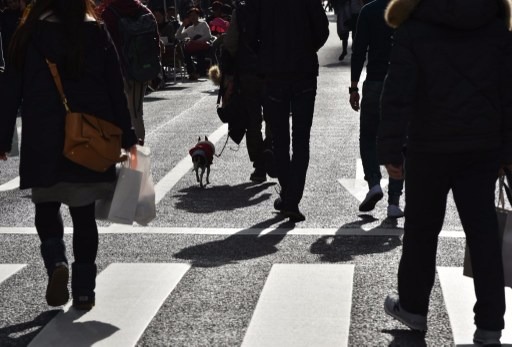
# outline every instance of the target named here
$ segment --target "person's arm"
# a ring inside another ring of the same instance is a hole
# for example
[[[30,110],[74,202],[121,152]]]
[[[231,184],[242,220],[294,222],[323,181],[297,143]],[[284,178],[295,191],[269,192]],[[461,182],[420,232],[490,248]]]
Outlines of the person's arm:
[[[4,73],[0,74],[0,103],[1,107],[0,118],[0,160],[6,160],[6,153],[10,152],[12,148],[12,138],[13,138],[18,110],[21,104],[23,87],[23,73],[19,71],[11,64],[10,67],[7,67]]]
[[[187,26],[188,22],[187,18],[186,20],[185,18],[182,23],[178,29],[175,36],[177,40],[183,40],[189,36],[185,27]]]
[[[505,65],[503,70],[501,88],[501,98],[503,103],[502,120],[502,124],[501,128],[502,132],[502,164],[507,166],[512,172],[512,97],[511,99],[512,91],[512,84],[509,82],[512,77],[512,33],[507,33],[506,53],[505,51],[506,56],[504,60]]]
[[[3,54],[2,38],[1,33],[0,31],[0,72],[4,72],[3,71],[5,67],[5,62]]]
[[[308,11],[310,15],[309,21],[312,29],[313,44],[316,51],[317,51],[324,45],[327,40],[329,36],[329,22],[326,14],[321,2],[319,1],[310,1],[306,3],[308,3],[309,7]]]
[[[124,84],[117,53],[114,46],[107,33],[105,33],[105,67],[104,74],[108,92],[114,114],[114,123],[120,127],[123,131],[122,140],[122,147],[128,149],[137,143],[137,139],[134,132],[132,125],[126,97],[124,93]]]
[[[205,22],[200,22],[198,25],[198,34],[202,36],[201,37],[200,40],[205,41],[212,39],[212,36],[211,31],[209,25]]]
[[[360,92],[357,90],[359,81],[365,62],[370,40],[370,29],[369,27],[370,23],[368,17],[368,8],[363,8],[359,17],[357,25],[355,38],[353,42],[352,50],[353,50],[351,58],[351,87],[354,91],[350,92],[350,98],[349,98],[351,107],[357,112],[360,108],[359,102],[360,100]]]
[[[223,44],[224,48],[225,48],[233,58],[238,50],[239,33],[237,21],[236,10],[234,10],[232,14],[232,18],[228,29],[225,35],[223,40]]]
[[[401,171],[403,159],[402,152],[406,139],[409,119],[414,115],[414,107],[417,91],[418,69],[415,56],[412,51],[412,44],[406,27],[400,27],[395,33],[395,42],[391,52],[390,63],[381,98],[381,118],[378,135],[377,146],[379,162],[384,165],[389,169],[393,166]]]

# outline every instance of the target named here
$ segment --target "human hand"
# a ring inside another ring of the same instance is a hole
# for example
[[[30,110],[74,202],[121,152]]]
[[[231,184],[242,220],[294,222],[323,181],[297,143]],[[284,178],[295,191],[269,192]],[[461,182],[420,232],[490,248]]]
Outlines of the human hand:
[[[360,96],[358,92],[354,92],[350,94],[350,105],[354,111],[358,112],[360,108]]]
[[[404,165],[400,165],[396,166],[392,164],[386,164],[385,166],[387,171],[390,178],[398,180],[404,179],[403,166]]]
[[[6,161],[7,160],[7,156],[6,152],[0,152],[0,160]]]

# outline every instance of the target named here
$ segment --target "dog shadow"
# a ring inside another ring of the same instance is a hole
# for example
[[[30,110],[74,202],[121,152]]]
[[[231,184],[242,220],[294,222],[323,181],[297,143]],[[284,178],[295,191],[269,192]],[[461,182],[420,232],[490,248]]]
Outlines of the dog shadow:
[[[219,211],[231,211],[257,205],[273,196],[269,193],[259,194],[276,183],[270,182],[257,185],[251,182],[248,182],[233,186],[228,185],[216,186],[212,186],[207,189],[200,188],[199,185],[181,189],[175,196],[178,200],[175,206],[178,209],[193,213],[202,214],[207,214]]]
[[[363,214],[359,216],[360,220],[348,223],[340,227],[334,235],[326,235],[321,237],[312,244],[310,248],[310,253],[321,255],[322,262],[339,262],[352,261],[355,256],[376,253],[384,253],[394,249],[402,245],[399,235],[392,236],[386,235],[364,236],[364,240],[359,236],[355,236],[341,235],[345,229],[359,229],[364,232],[363,226],[378,220],[372,216]],[[397,227],[397,220],[388,218],[382,221],[380,225],[371,231],[395,229],[399,231],[403,229]]]
[[[197,267],[219,267],[224,265],[235,264],[240,261],[262,257],[278,252],[277,246],[285,237],[287,232],[294,229],[295,224],[291,222],[285,221],[285,217],[277,213],[274,217],[259,223],[249,228],[242,230],[235,234],[230,236],[225,239],[192,246],[185,248],[174,254],[175,258],[191,261],[192,266]],[[263,230],[276,225],[273,230],[263,235],[253,231],[259,229]]]

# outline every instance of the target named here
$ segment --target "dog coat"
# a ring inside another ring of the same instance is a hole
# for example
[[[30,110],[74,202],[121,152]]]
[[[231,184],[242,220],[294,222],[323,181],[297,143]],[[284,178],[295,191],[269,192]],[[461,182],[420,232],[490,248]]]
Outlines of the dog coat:
[[[196,155],[199,155],[205,158],[205,159],[208,164],[212,164],[215,151],[215,146],[209,141],[199,141],[194,147],[189,150],[189,154],[193,157]]]

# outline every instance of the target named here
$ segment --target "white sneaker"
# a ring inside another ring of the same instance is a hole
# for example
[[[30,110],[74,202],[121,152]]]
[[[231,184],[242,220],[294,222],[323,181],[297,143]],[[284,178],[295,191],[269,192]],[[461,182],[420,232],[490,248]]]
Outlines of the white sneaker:
[[[387,216],[390,218],[399,218],[404,217],[404,213],[400,208],[398,205],[394,205],[390,204],[387,208]]]
[[[384,194],[383,194],[381,186],[377,184],[370,189],[362,203],[359,206],[359,211],[363,212],[367,212],[372,210],[374,209],[377,202],[383,198]]]

